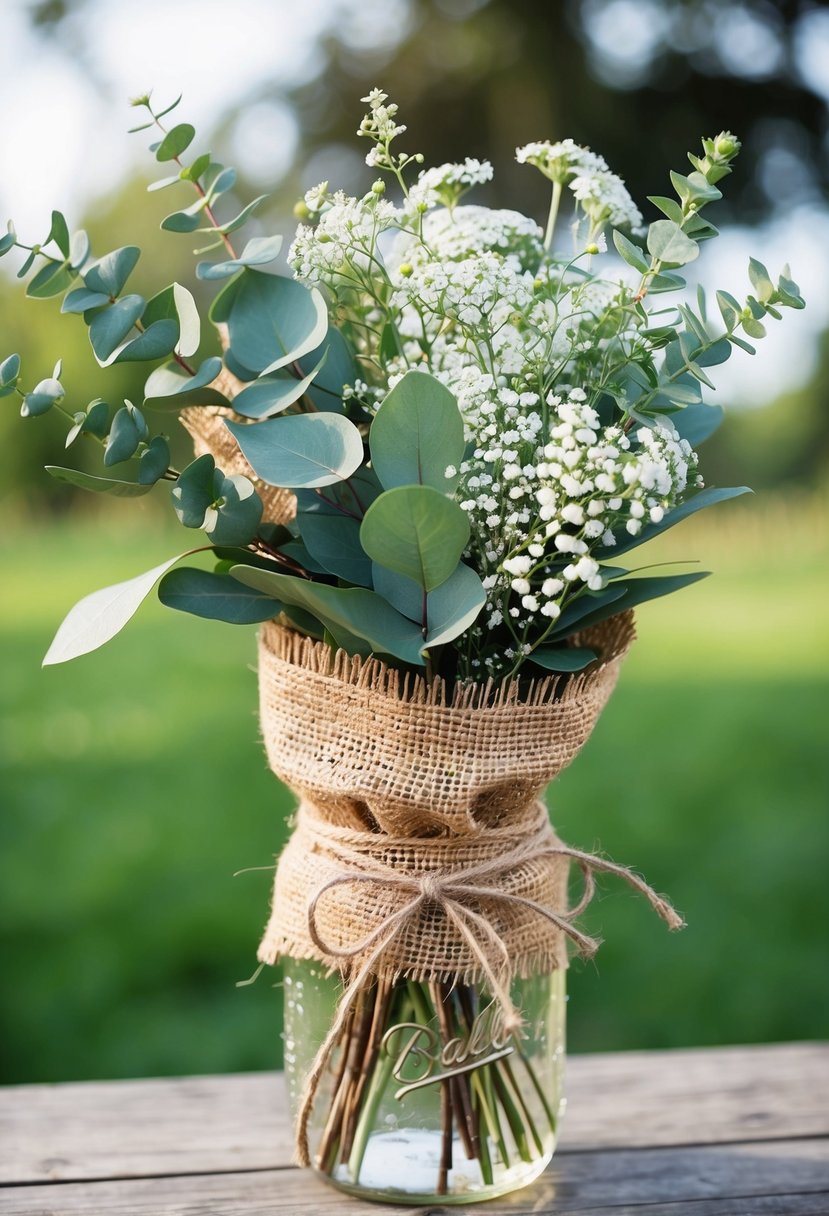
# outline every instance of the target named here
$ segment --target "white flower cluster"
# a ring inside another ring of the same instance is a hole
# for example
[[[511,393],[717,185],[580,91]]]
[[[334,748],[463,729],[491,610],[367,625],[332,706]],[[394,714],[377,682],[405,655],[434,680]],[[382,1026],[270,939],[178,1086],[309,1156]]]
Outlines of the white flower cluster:
[[[686,441],[679,439],[670,422],[656,430],[641,426],[632,438],[617,426],[604,427],[582,390],[572,389],[565,398],[549,395],[546,404],[550,418],[547,443],[538,443],[543,426],[538,396],[477,381],[475,448],[459,469],[461,504],[471,519],[475,565],[487,571],[484,583],[490,603],[486,625],[491,629],[503,622],[505,613],[526,633],[546,619],[545,628],[559,616],[564,602],[584,586],[595,592],[604,585],[599,563],[592,554],[597,547],[612,548],[615,532],[623,529],[636,536],[647,522],[659,523],[685,489],[697,459]],[[457,386],[458,397],[470,397],[468,383]]]
[[[406,131],[407,127],[396,122],[398,107],[396,103],[385,104],[388,100],[388,94],[375,87],[361,100],[370,107],[369,112],[361,121],[357,134],[372,139],[376,143],[366,157],[366,164],[376,167],[391,167],[388,152],[388,144],[395,138]]]
[[[422,264],[430,260],[442,262],[460,260],[487,252],[498,252],[515,270],[536,270],[542,257],[541,230],[535,221],[514,210],[488,208],[480,206],[466,205],[456,207],[452,212],[444,208],[430,212],[423,217],[420,234],[399,232],[386,259],[388,267],[398,270],[401,265]]]
[[[493,169],[491,163],[473,158],[467,158],[461,163],[447,163],[422,171],[409,193],[409,209],[425,211],[439,205],[453,209],[461,196],[476,185],[481,185],[493,179]]]
[[[603,157],[569,139],[557,143],[535,142],[516,149],[517,162],[533,165],[552,181],[569,187],[590,223],[590,236],[597,236],[605,225],[626,226],[637,232],[642,228],[643,218],[626,188],[622,179],[612,172]]]
[[[377,239],[381,232],[400,223],[400,212],[381,196],[371,193],[361,199],[350,197],[339,191],[330,196],[321,195],[322,186],[306,194],[305,201],[309,211],[317,211],[320,216],[316,226],[300,224],[288,253],[288,260],[297,277],[311,283],[326,282],[333,286],[348,265],[365,270],[374,256]]]
[[[456,321],[463,327],[483,327],[484,334],[495,331],[513,313],[529,309],[533,300],[533,279],[531,274],[517,271],[498,254],[490,250],[455,261],[427,260],[417,265],[408,263],[405,275],[399,270],[393,278],[395,286],[393,304],[402,310],[412,305],[421,315],[427,314]]]

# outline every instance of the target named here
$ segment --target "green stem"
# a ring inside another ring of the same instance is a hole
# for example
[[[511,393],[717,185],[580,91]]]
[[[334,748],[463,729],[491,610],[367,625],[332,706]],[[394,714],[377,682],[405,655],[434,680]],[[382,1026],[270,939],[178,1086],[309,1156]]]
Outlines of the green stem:
[[[375,1126],[377,1112],[391,1077],[395,1059],[393,1053],[387,1051],[375,1067],[358,1121],[348,1162],[348,1170],[353,1184],[358,1182],[369,1138]],[[397,1002],[393,1003],[389,1016],[389,1024],[393,1025],[398,1021],[404,1022],[409,1020],[415,1011],[408,992],[398,1007]]]
[[[560,205],[562,190],[562,184],[556,180],[553,184],[551,203],[544,238],[544,248],[546,252],[550,252]]]

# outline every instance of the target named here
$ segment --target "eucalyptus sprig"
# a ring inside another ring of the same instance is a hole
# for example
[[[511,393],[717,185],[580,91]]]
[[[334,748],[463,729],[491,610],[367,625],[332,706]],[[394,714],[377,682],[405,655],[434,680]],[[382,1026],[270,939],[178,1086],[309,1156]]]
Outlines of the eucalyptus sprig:
[[[167,119],[182,100],[157,109],[149,94],[136,99],[157,163],[176,169],[148,189],[186,188],[195,198],[160,221],[164,231],[205,236],[194,275],[215,288],[207,316],[222,340],[199,362],[203,323],[193,293],[179,282],[162,286],[147,300],[127,288],[141,251],[131,244],[93,258],[85,232],[72,234],[58,211],[42,244],[22,245],[12,225],[0,242],[0,255],[21,248],[30,297],[63,296],[62,312],[81,315],[100,366],[136,360],[148,365],[143,402],[68,408],[59,370],[26,390],[16,354],[0,363],[0,396],[19,395],[24,418],[58,409],[69,423],[67,446],[82,438],[99,444],[104,468],[126,466],[121,479],[48,466],[52,475],[101,493],[135,496],[165,482],[180,523],[206,532],[213,570],[175,567],[180,558],[78,604],[60,630],[46,661],[61,661],[100,645],[122,626],[155,584],[163,603],[189,613],[244,624],[279,615],[295,628],[354,654],[370,655],[452,681],[501,680],[532,670],[576,672],[597,657],[573,637],[607,617],[695,582],[703,574],[644,575],[614,564],[616,558],[700,510],[746,491],[702,486],[696,449],[718,426],[723,411],[705,401],[712,369],[765,335],[765,321],[804,304],[787,266],[776,281],[755,258],[749,264],[750,291],[742,302],[726,291],[716,292],[719,319],[711,317],[702,291],[691,304],[681,270],[718,231],[701,213],[716,201],[741,145],[728,131],[704,142],[689,174],[671,173],[674,197],[650,197],[660,216],[646,227],[635,202],[601,156],[570,141],[527,144],[516,156],[548,177],[553,192],[545,232],[527,215],[459,203],[493,175],[490,164],[472,159],[417,171],[423,156],[396,150],[405,127],[384,91],[374,89],[358,133],[372,141],[367,163],[397,183],[397,200],[380,179],[355,199],[322,183],[305,195],[288,257],[294,277],[272,272],[282,237],[257,232],[238,252],[234,237],[266,202],[264,194],[226,216],[237,175],[206,152],[193,153],[195,127]],[[209,452],[179,471],[170,467],[166,436],[152,432],[147,415],[206,408],[233,437],[251,475],[224,471]],[[296,516],[267,520],[253,480],[294,492]],[[558,249],[558,220],[572,197],[571,250]],[[602,258],[609,232],[617,255],[636,273],[635,283]],[[223,369],[238,383],[231,403]]]

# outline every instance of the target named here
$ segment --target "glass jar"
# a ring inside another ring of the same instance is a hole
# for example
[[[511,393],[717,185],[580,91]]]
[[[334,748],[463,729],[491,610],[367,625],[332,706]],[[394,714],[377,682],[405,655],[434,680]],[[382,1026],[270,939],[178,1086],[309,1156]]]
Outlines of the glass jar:
[[[560,970],[513,982],[512,997],[525,1022],[519,1035],[505,1035],[499,1011],[483,986],[405,981],[375,983],[360,996],[317,1092],[309,1127],[311,1157],[318,1174],[337,1187],[359,1197],[411,1204],[447,1204],[489,1199],[527,1185],[542,1172],[552,1157],[563,1103],[562,1091],[565,1037],[565,971]],[[316,962],[285,959],[284,1027],[285,1069],[292,1112],[296,1118],[308,1069],[329,1029],[342,989],[341,981]]]

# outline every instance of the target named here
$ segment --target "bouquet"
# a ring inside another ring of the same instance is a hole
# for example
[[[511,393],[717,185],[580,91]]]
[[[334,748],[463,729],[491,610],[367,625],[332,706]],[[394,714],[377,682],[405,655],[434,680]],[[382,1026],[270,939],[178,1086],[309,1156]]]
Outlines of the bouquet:
[[[29,297],[62,296],[62,312],[80,314],[101,367],[134,360],[151,364],[142,403],[78,402],[62,382],[60,364],[37,384],[13,353],[0,364],[0,395],[19,397],[24,418],[56,410],[67,416],[67,441],[100,445],[101,475],[48,465],[51,476],[97,493],[137,497],[166,482],[178,521],[205,538],[151,571],[88,596],[62,622],[44,662],[63,662],[100,646],[120,630],[153,588],[170,608],[235,624],[260,623],[262,726],[271,766],[301,797],[296,831],[279,863],[261,961],[286,960],[286,1062],[297,1119],[298,1157],[347,1190],[407,1199],[487,1197],[526,1183],[550,1159],[559,1118],[566,939],[587,955],[598,945],[575,925],[599,870],[616,874],[640,890],[672,928],[682,923],[674,910],[631,871],[560,842],[537,796],[586,741],[633,637],[632,608],[695,582],[705,574],[643,574],[626,555],[691,514],[747,491],[704,485],[696,453],[724,413],[704,399],[717,366],[763,337],[767,320],[804,303],[787,267],[776,279],[753,258],[744,300],[719,290],[711,310],[701,289],[690,299],[681,270],[718,231],[705,216],[741,147],[729,131],[704,140],[688,174],[670,173],[672,195],[649,198],[659,217],[648,224],[603,157],[571,141],[527,143],[516,158],[550,181],[550,210],[543,227],[525,214],[462,201],[492,178],[492,165],[475,159],[422,169],[423,156],[402,149],[397,107],[374,88],[359,128],[376,179],[360,199],[320,183],[296,207],[300,223],[286,254],[292,275],[273,273],[283,240],[260,232],[238,245],[263,198],[226,217],[236,175],[205,152],[189,156],[196,131],[140,97],[156,159],[173,170],[149,190],[189,188],[194,200],[161,221],[165,231],[197,235],[196,279],[216,288],[207,316],[216,331],[215,352],[200,361],[201,311],[188,287],[173,282],[146,300],[126,288],[141,251],[130,245],[97,256],[56,210],[45,242],[23,246],[10,223],[0,254],[21,247]],[[168,436],[147,418],[177,416],[194,437],[197,457],[183,469],[172,468]],[[573,861],[584,876],[584,895],[570,908],[566,876]],[[180,563],[202,553],[211,565]]]

